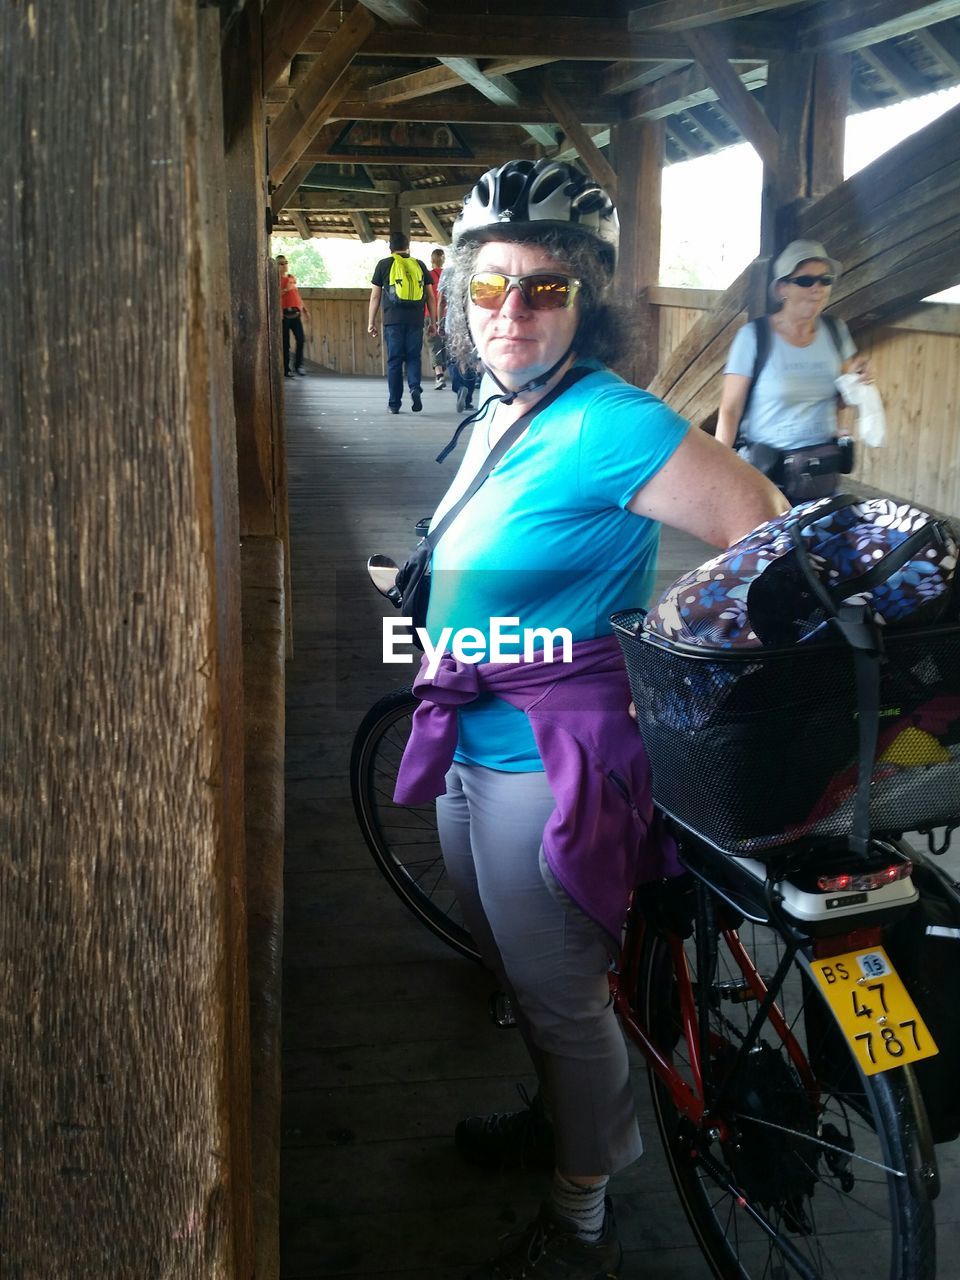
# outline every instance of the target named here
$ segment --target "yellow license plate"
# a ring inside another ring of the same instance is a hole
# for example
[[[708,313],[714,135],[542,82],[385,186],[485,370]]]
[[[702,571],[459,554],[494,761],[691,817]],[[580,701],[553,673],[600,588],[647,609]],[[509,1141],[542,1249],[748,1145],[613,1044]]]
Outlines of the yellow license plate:
[[[939,1050],[883,948],[878,946],[868,950],[851,952],[812,962],[812,972],[838,1018],[841,1027],[864,1073],[871,1075],[935,1055]]]

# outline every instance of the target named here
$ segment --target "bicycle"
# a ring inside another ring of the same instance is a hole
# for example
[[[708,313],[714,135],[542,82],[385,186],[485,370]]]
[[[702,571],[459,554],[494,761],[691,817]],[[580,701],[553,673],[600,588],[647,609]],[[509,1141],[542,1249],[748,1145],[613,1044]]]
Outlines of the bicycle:
[[[911,1063],[938,1051],[882,945],[887,931],[917,901],[911,862],[926,860],[895,836],[873,839],[855,858],[840,830],[802,838],[768,852],[738,852],[701,825],[702,795],[688,787],[685,813],[666,784],[657,798],[676,841],[684,874],[674,880],[636,887],[610,980],[612,1000],[624,1033],[646,1063],[655,1117],[666,1159],[688,1221],[713,1275],[723,1280],[822,1280],[870,1275],[885,1280],[931,1280],[936,1274],[935,1200],[940,1180],[930,1128]],[[410,688],[394,691],[371,708],[357,733],[351,760],[352,795],[361,829],[379,867],[405,904],[433,933],[465,957],[479,958],[446,880],[432,806],[413,810],[393,804],[393,786],[417,701]],[[778,655],[799,666],[769,676],[789,688],[804,688],[806,652]],[[958,637],[955,626],[937,642],[940,669],[956,669]],[[729,777],[723,780],[721,813],[751,816]],[[376,556],[369,569],[383,591],[397,567]],[[928,639],[905,639],[911,670]],[[639,611],[613,623],[639,636]],[[694,679],[687,670],[675,677],[685,693]],[[663,671],[648,677],[663,697]],[[847,669],[837,673],[837,691],[851,679]]]

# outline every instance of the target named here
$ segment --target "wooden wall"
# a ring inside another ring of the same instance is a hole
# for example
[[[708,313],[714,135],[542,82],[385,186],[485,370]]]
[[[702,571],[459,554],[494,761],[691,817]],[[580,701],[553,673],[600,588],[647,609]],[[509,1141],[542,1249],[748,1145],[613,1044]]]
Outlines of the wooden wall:
[[[381,339],[372,339],[367,332],[369,289],[304,289],[299,290],[310,317],[309,325],[305,325],[307,358],[340,375],[385,376],[385,363]]]
[[[880,449],[860,449],[852,479],[954,516],[960,516],[960,306],[930,305],[919,308],[894,324],[859,335],[858,346],[872,357],[876,381],[884,401],[887,420],[887,443]],[[660,350],[661,365],[704,311],[673,302],[661,303]]]

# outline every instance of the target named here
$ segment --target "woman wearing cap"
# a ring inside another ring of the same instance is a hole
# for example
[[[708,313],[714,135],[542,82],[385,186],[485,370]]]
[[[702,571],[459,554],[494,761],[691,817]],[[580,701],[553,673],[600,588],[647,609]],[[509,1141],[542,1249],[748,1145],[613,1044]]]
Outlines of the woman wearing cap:
[[[837,439],[836,378],[840,373],[853,372],[870,382],[867,359],[858,355],[846,325],[840,319],[823,320],[822,313],[830,301],[832,287],[842,265],[827,254],[821,242],[796,239],[776,259],[770,293],[779,311],[743,327],[734,339],[727,362],[716,435],[720,442],[732,447],[739,442],[746,457],[787,488],[787,496],[795,500],[824,495],[835,488],[836,470],[790,489],[790,454],[830,445]],[[841,465],[838,450],[827,450],[835,459],[829,465]],[[757,329],[760,324],[768,326],[766,334]]]
[[[472,935],[514,1004],[540,1087],[531,1104],[520,1113],[470,1117],[457,1126],[455,1142],[465,1160],[496,1169],[543,1165],[554,1170],[553,1190],[536,1221],[504,1245],[500,1256],[476,1277],[617,1277],[622,1256],[605,1185],[641,1153],[625,1046],[610,1003],[607,974],[633,884],[663,873],[670,850],[649,834],[653,821],[646,758],[628,711],[629,687],[608,619],[613,610],[646,601],[653,581],[660,520],[724,547],[786,507],[774,486],[732,452],[605,367],[624,353],[625,331],[605,297],[615,272],[617,215],[604,190],[571,165],[543,160],[512,162],[486,173],[468,197],[456,226],[445,278],[448,344],[453,359],[466,359],[475,345],[484,368],[480,407],[462,464],[434,517],[434,524],[465,490],[497,440],[534,407],[544,402],[435,546],[427,628],[435,643],[441,626],[480,635],[489,651],[493,619],[510,620],[512,630],[541,636],[534,658],[464,663],[447,653],[433,679],[422,670],[415,686],[422,701],[400,771],[396,798],[410,804],[437,798],[438,824],[446,865]],[[562,627],[573,636],[569,662],[543,651],[544,635]]]

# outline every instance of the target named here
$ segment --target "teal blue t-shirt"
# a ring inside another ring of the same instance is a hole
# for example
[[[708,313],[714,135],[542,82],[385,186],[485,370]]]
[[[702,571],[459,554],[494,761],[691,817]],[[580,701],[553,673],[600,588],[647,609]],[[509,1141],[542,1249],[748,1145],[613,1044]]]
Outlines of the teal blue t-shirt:
[[[492,617],[519,619],[504,631],[568,628],[574,642],[609,634],[609,615],[618,609],[646,605],[651,589],[659,540],[659,524],[624,509],[633,496],[671,457],[689,425],[659,400],[598,366],[533,419],[524,436],[510,449],[443,536],[434,553],[427,629],[434,645],[442,627],[475,628],[489,645]],[[457,760],[507,771],[530,771],[542,768],[526,714],[490,694],[460,711]],[[459,470],[433,517],[433,525],[466,489],[489,452],[487,419],[476,423]]]

